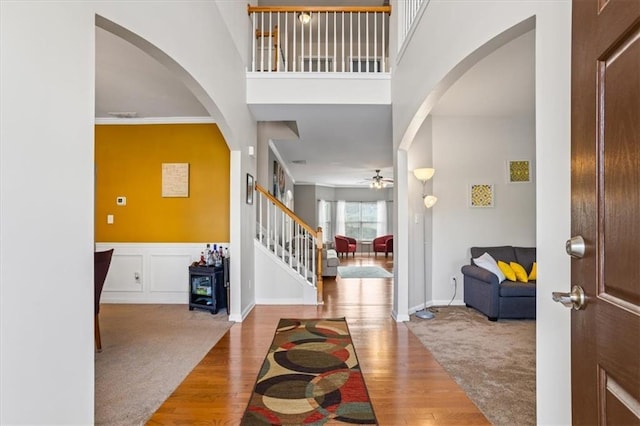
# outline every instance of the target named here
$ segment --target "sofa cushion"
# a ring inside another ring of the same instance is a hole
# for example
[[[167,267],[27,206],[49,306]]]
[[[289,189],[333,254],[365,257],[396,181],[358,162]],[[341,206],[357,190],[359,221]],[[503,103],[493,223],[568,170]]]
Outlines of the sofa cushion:
[[[524,267],[526,271],[531,271],[533,263],[536,261],[536,247],[514,247],[514,251],[515,253],[516,259],[512,259]]]
[[[533,262],[533,264],[530,272],[528,276],[528,278],[531,282],[532,279],[533,281],[537,280],[537,262]]]
[[[504,282],[505,276],[498,266],[495,259],[492,256],[485,252],[480,256],[473,259],[473,263],[478,266],[491,272],[498,277],[498,282]]]
[[[472,247],[471,250],[472,257],[474,258],[478,257],[485,252],[489,253],[496,261],[500,260],[504,262],[508,263],[512,261],[518,261],[515,254],[513,246],[498,246],[496,247]]]
[[[516,281],[524,283],[528,282],[528,275],[526,271],[523,266],[516,262],[510,262],[510,266],[514,272],[516,277]]]
[[[500,286],[499,293],[500,297],[536,297],[536,287],[535,283],[520,283],[508,281],[504,281]]]
[[[506,278],[506,280],[512,281],[515,282],[516,280],[516,275],[515,273],[509,264],[500,260],[497,262],[498,266]]]
[[[328,249],[327,252],[325,259],[323,259],[328,267],[332,267],[339,266],[340,262],[336,251],[332,249]]]

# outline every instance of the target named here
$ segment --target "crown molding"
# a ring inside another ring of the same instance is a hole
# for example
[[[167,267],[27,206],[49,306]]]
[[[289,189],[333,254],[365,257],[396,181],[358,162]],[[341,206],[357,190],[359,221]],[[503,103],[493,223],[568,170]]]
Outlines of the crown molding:
[[[139,125],[162,124],[215,124],[215,120],[210,117],[145,117],[127,118],[105,117],[95,117],[95,125]]]

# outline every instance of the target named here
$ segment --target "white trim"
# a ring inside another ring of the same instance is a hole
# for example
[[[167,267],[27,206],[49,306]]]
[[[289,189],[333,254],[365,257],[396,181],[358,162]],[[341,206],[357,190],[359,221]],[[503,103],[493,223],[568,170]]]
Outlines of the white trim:
[[[453,301],[449,300],[434,300],[427,302],[427,308],[432,308],[436,309],[441,308],[445,308],[449,306],[465,306],[464,301],[459,299],[454,299]],[[423,310],[426,304],[422,303],[409,309],[409,315],[413,314],[418,311]]]
[[[377,80],[391,80],[391,73],[387,71],[385,72],[303,72],[282,72],[278,73],[274,72],[270,73],[256,72],[247,72],[247,79],[280,79],[284,80],[307,79],[332,79],[343,80],[348,79]]]
[[[101,298],[101,303],[132,303],[187,304],[189,287],[188,276],[188,268],[191,263],[199,259],[200,253],[204,250],[206,243],[116,243],[100,242],[95,244],[95,250],[99,251],[114,248],[114,253]],[[158,263],[157,257],[167,258],[166,262]],[[221,242],[212,243],[228,247],[229,243]],[[153,265],[162,265],[161,271],[157,272],[158,268]],[[139,277],[136,282],[135,275]],[[182,277],[176,281],[176,277]]]
[[[242,312],[239,316],[235,314],[231,313],[229,317],[229,321],[238,322],[242,322],[249,314],[254,307],[255,307],[255,303],[252,303],[247,306]]]
[[[217,122],[211,117],[146,117],[135,118],[97,117],[95,120],[95,124],[104,125],[138,125],[161,124],[214,124]]]

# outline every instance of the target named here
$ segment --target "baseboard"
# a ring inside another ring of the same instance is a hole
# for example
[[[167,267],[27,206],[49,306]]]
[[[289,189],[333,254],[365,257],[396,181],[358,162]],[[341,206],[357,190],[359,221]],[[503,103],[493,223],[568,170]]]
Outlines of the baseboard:
[[[428,302],[426,307],[429,308],[433,307],[434,308],[450,306],[463,306],[465,305],[463,300],[452,300],[454,301],[448,300],[436,300]],[[410,315],[425,308],[425,304],[424,303],[417,306],[412,307],[408,310]]]

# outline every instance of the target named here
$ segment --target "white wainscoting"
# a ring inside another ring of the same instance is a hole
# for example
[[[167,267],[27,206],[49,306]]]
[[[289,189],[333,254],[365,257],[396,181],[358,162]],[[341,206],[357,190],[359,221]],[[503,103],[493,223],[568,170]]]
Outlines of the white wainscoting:
[[[200,253],[205,249],[206,243],[96,243],[96,250],[100,251],[113,248],[114,252],[110,267],[102,294],[101,303],[153,303],[188,304],[188,268],[190,264],[200,258]],[[225,247],[229,247],[229,243],[217,242]]]

